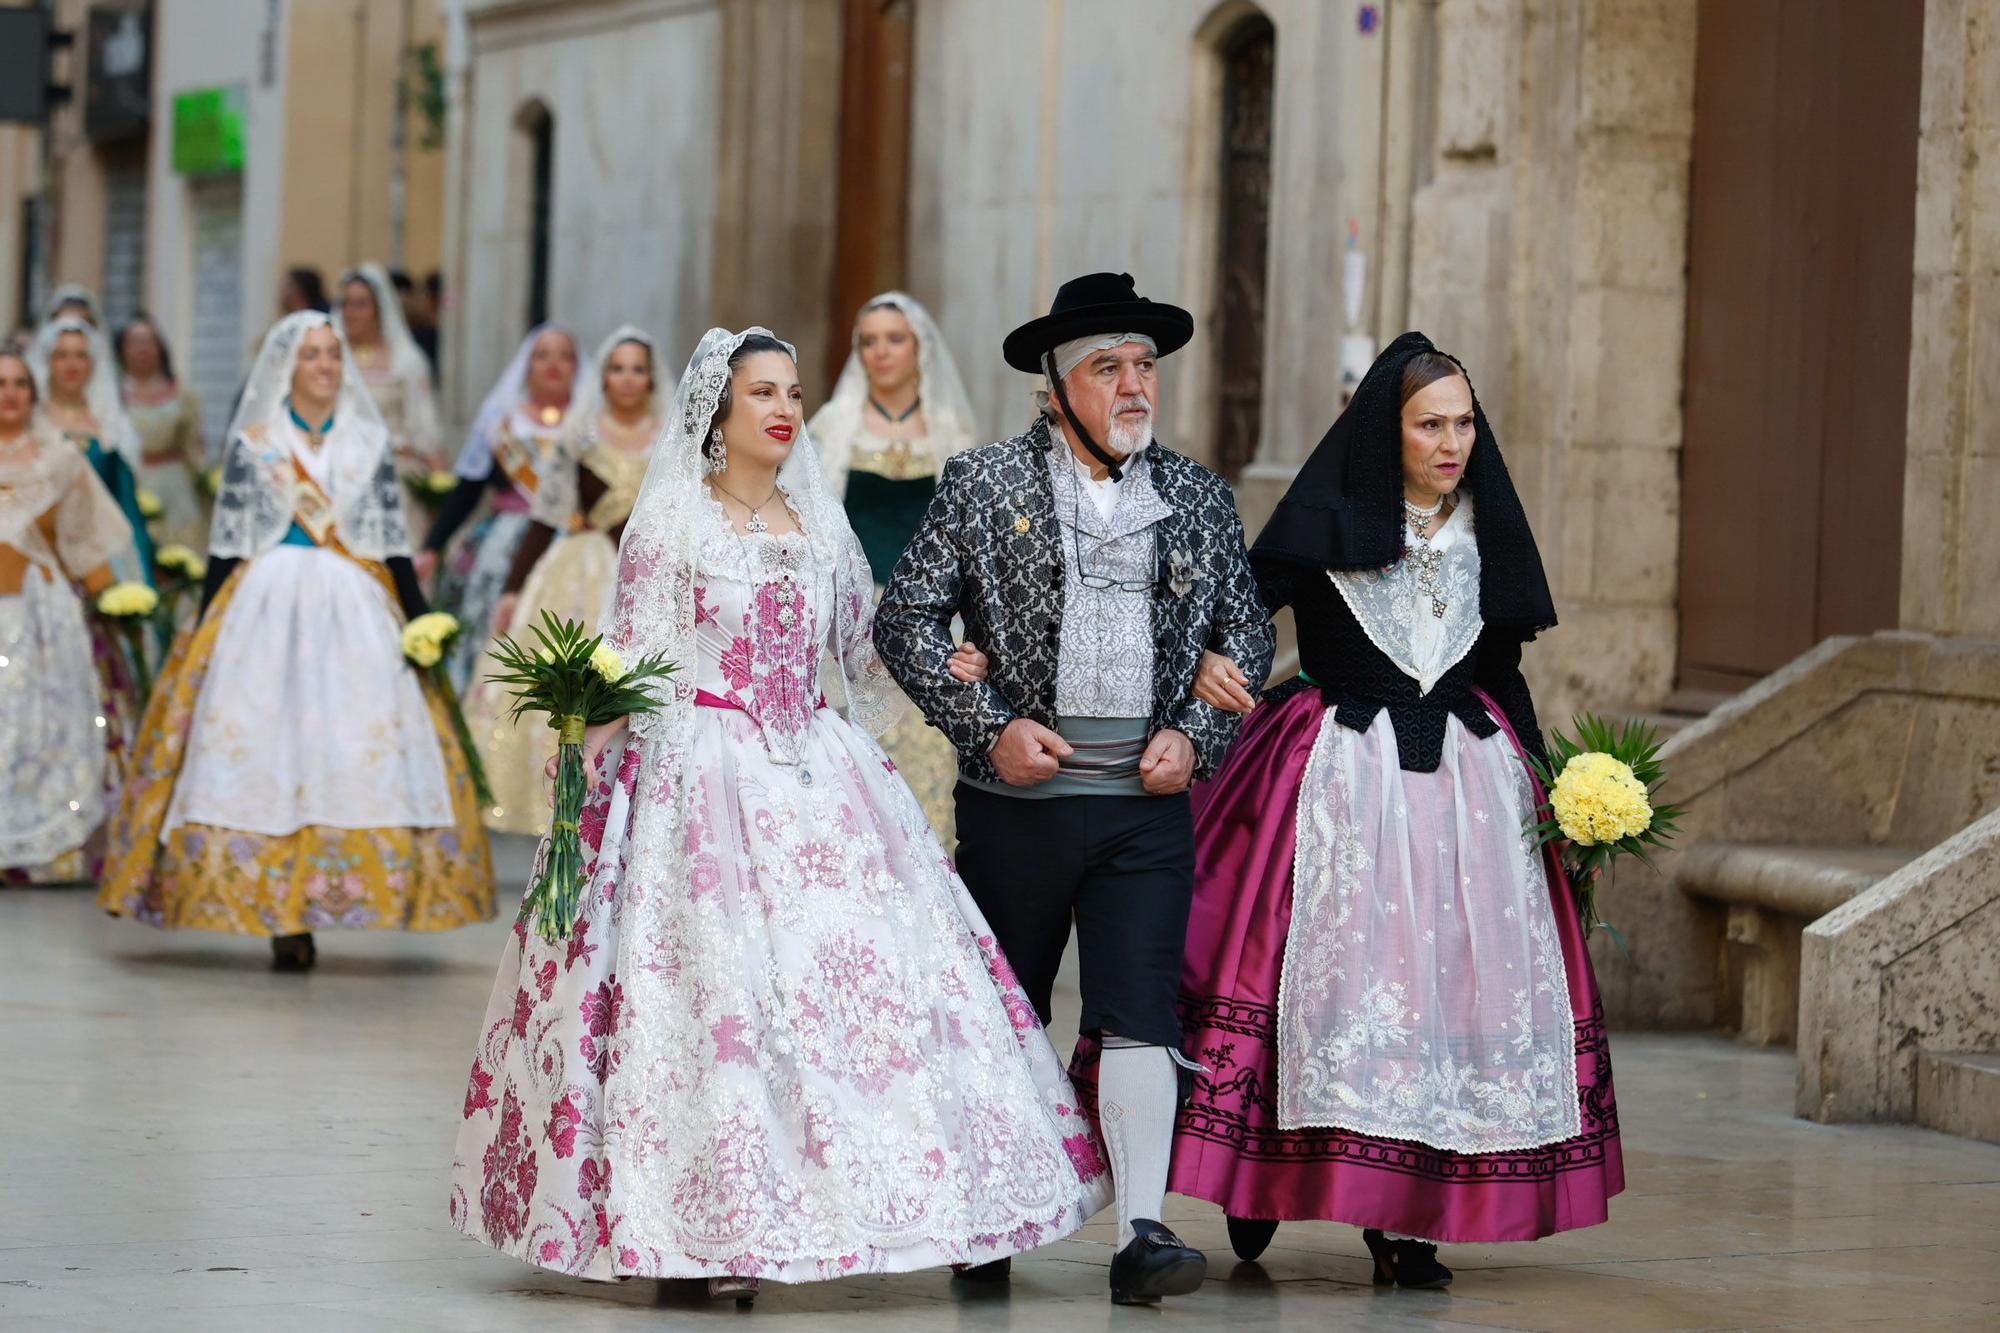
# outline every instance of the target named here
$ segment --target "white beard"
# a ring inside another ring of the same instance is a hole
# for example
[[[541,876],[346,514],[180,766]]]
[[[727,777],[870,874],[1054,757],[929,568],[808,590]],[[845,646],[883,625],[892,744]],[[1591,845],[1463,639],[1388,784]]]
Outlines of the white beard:
[[[1114,415],[1107,431],[1105,446],[1108,452],[1121,459],[1127,458],[1147,444],[1152,437],[1153,415],[1149,413],[1141,419]]]

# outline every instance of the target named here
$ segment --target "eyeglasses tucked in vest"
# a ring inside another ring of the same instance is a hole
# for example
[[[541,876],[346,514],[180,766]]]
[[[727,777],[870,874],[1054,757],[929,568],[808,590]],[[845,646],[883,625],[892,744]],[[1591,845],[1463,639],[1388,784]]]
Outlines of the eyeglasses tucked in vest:
[[[1086,563],[1081,540],[1080,522],[1081,485],[1072,489],[1072,503],[1073,511],[1071,531],[1076,553],[1079,580],[1085,588],[1097,591],[1115,591],[1131,593],[1148,593],[1155,587],[1157,579],[1122,579],[1091,571]],[[1097,549],[1101,550],[1107,543],[1100,543]]]

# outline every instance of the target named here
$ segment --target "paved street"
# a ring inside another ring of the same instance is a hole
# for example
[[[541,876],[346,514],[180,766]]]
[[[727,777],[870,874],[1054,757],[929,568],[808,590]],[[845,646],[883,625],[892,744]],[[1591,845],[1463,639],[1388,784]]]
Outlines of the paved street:
[[[269,974],[263,941],[150,931],[99,916],[81,890],[0,890],[0,1331],[82,1330],[565,1330],[712,1326],[736,1310],[659,1300],[653,1284],[593,1285],[538,1272],[456,1235],[445,1220],[446,1181],[465,1069],[505,925],[440,936],[323,935],[319,971],[305,978]],[[1169,1216],[1214,1262],[1206,1289],[1159,1312],[1112,1309],[1104,1299],[1109,1223],[1021,1261],[1006,1295],[965,1294],[938,1272],[767,1290],[749,1318],[806,1330],[864,1313],[873,1328],[1301,1328],[1470,1326],[1533,1329],[1768,1327],[1992,1328],[2000,1318],[2000,1149],[1906,1128],[1824,1128],[1791,1118],[1792,1057],[1706,1037],[1628,1035],[1614,1045],[1630,1182],[1608,1226],[1528,1246],[1446,1247],[1459,1279],[1449,1293],[1376,1293],[1357,1232],[1329,1225],[1286,1225],[1261,1265],[1233,1265],[1215,1210],[1177,1198]],[[517,843],[502,858],[516,884],[525,861]]]

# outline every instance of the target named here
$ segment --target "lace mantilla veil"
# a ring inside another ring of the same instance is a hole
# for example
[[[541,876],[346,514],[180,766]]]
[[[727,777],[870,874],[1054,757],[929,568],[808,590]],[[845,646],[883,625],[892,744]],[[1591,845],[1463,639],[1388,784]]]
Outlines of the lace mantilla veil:
[[[409,438],[398,442],[427,454],[437,447],[440,429],[437,417],[429,362],[409,329],[399,295],[382,267],[370,261],[348,271],[341,276],[341,285],[357,280],[368,286],[375,300],[380,337],[389,354],[389,367],[394,378],[407,385],[404,429]],[[348,340],[340,314],[333,315],[334,324],[345,345]]]
[[[228,430],[223,475],[211,522],[209,548],[214,557],[251,558],[280,545],[294,518],[298,483],[293,460],[289,400],[299,349],[307,332],[322,327],[339,331],[329,316],[312,310],[286,316],[266,335]],[[327,489],[335,511],[335,531],[342,546],[359,558],[381,560],[412,553],[388,429],[342,337],[342,377],[335,403],[333,424],[322,447],[329,451]]]
[[[122,405],[115,362],[103,332],[79,317],[68,316],[43,324],[36,334],[28,359],[44,404],[49,399],[50,361],[57,342],[64,334],[75,333],[86,338],[92,363],[91,375],[85,387],[85,401],[97,423],[100,441],[106,450],[122,455],[135,471],[142,465],[142,443]]]
[[[652,369],[653,389],[648,409],[656,425],[655,444],[672,404],[667,395],[658,342],[648,333],[630,324],[620,326],[599,344],[589,364],[594,370],[570,407],[561,456],[542,470],[537,490],[530,504],[530,515],[560,532],[580,506],[575,465],[597,441],[599,416],[605,411],[604,374],[614,351],[629,342],[646,348]]]
[[[481,404],[469,434],[453,469],[459,478],[481,482],[488,477],[494,464],[494,445],[502,426],[521,401],[535,344],[543,333],[554,331],[570,339],[577,358],[569,405],[565,412],[564,426],[574,419],[575,408],[588,395],[595,378],[591,362],[586,358],[581,344],[569,329],[557,323],[543,323],[532,328],[520,343],[505,369]]]
[[[648,1184],[624,1188],[628,1224],[643,1241],[673,1246],[678,1223],[671,1213],[672,1181],[653,1177],[675,1159],[669,1148],[681,1127],[659,1121],[657,1089],[688,1078],[687,1034],[645,1021],[645,1015],[674,1013],[673,979],[659,976],[644,942],[669,937],[689,883],[687,773],[694,730],[696,645],[694,596],[709,497],[700,449],[731,373],[728,359],[752,335],[772,336],[760,327],[734,333],[717,327],[703,335],[679,383],[620,547],[619,573],[605,640],[628,660],[659,653],[682,668],[660,691],[660,709],[632,720],[632,733],[644,743],[630,781],[630,834],[623,842],[624,864],[595,866],[591,891],[610,896],[623,920],[615,936],[621,956],[615,968],[627,990],[630,1021],[619,1028],[622,1048],[604,1087],[604,1122],[615,1127],[605,1147],[621,1176]],[[831,660],[843,671],[851,721],[877,735],[897,719],[902,700],[870,642],[874,598],[869,566],[839,502],[827,492],[809,433],[802,428],[778,480],[811,543],[815,565],[832,571]],[[767,732],[773,758],[785,763],[781,738]]]
[[[849,464],[862,423],[870,383],[858,346],[860,316],[883,305],[900,311],[909,323],[918,345],[919,391],[931,449],[940,467],[952,456],[978,443],[971,404],[953,357],[935,320],[921,303],[906,293],[891,290],[869,299],[856,317],[850,354],[830,396],[811,421],[827,490],[837,498],[844,498]]]

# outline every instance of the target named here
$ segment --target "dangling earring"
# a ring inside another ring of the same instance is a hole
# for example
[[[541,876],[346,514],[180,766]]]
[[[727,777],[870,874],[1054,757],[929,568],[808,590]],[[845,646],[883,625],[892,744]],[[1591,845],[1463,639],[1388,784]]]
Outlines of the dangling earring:
[[[711,446],[704,454],[705,471],[712,474],[725,470],[727,466],[726,446],[723,433],[719,426],[711,431]]]

